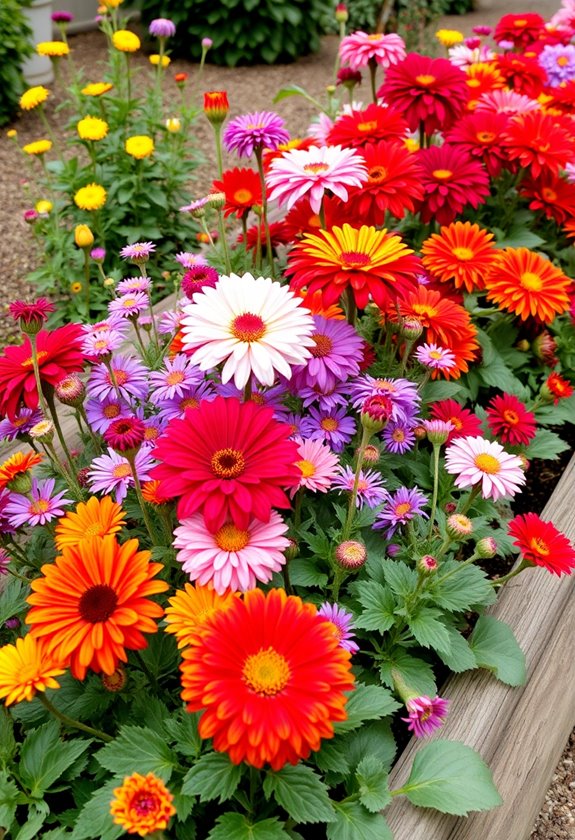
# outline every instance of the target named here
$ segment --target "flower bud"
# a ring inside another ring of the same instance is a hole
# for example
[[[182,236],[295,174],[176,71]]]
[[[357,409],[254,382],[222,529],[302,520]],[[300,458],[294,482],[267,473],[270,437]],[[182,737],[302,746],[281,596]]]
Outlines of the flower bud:
[[[113,287],[116,285],[116,280],[112,277],[107,277],[103,282],[104,287],[108,288]]]
[[[365,545],[359,541],[349,540],[343,542],[337,546],[335,554],[336,561],[341,568],[351,571],[357,570],[365,564],[367,557],[367,553]]]
[[[18,474],[8,481],[6,486],[9,490],[26,496],[31,490],[32,486],[32,479],[30,470],[27,470]]]
[[[336,85],[342,85],[349,90],[353,90],[354,87],[362,82],[362,73],[358,70],[353,70],[348,67],[338,69]]]
[[[386,549],[386,553],[391,559],[398,555],[401,550],[401,546],[397,544],[389,544]]]
[[[496,540],[492,537],[486,537],[478,541],[475,547],[475,552],[479,558],[486,559],[492,558],[496,556],[498,548]]]
[[[417,568],[420,573],[426,575],[432,574],[438,569],[439,565],[437,559],[431,555],[427,554],[419,558],[417,562]]]
[[[424,420],[423,425],[426,431],[428,440],[435,446],[443,445],[447,440],[454,427],[450,421],[434,420]]]
[[[183,88],[189,76],[189,74],[185,72],[181,72],[174,74],[174,80],[179,87]]]
[[[57,398],[62,404],[77,408],[83,404],[86,392],[85,385],[77,374],[72,373],[60,380],[55,387],[55,394]]]
[[[17,616],[13,616],[9,618],[4,622],[4,628],[11,630],[17,630],[21,624],[20,620]]]
[[[446,525],[447,533],[453,540],[462,539],[469,535],[473,532],[473,523],[466,515],[454,513],[448,519]]]
[[[336,91],[336,86],[332,85],[328,85],[326,88],[326,91],[328,95],[332,96]]]
[[[212,125],[221,125],[225,120],[229,111],[229,103],[226,91],[209,91],[204,93],[204,104],[203,109],[206,116]]]
[[[77,472],[76,476],[78,483],[81,488],[87,487],[89,478],[90,468],[88,467],[84,467]]]
[[[364,462],[374,464],[378,462],[380,458],[381,453],[378,447],[372,444],[368,444],[364,450]],[[356,454],[359,452],[356,450]]]
[[[391,398],[386,394],[380,394],[366,398],[363,404],[360,416],[362,427],[373,434],[380,431],[385,427],[393,412],[393,404]]]
[[[173,117],[165,120],[165,126],[169,133],[176,133],[180,132],[181,128],[181,119]]]
[[[28,224],[32,225],[38,220],[39,216],[38,212],[33,209],[29,209],[24,211],[24,221]]]
[[[349,18],[349,13],[347,8],[344,3],[338,3],[335,9],[335,18],[337,22],[342,23],[346,23]]]
[[[289,544],[284,551],[285,557],[288,562],[292,560],[297,558],[299,554],[299,545],[297,541],[291,538],[288,538]]]
[[[449,515],[455,513],[457,509],[457,504],[453,502],[449,502],[445,504],[444,509],[445,513]]]
[[[105,690],[114,693],[121,691],[125,686],[127,682],[127,676],[125,668],[123,664],[119,663],[114,672],[110,675],[102,673],[100,676],[102,684]]]
[[[48,200],[42,199],[37,201],[35,207],[36,212],[41,216],[48,216],[53,208],[53,203]]]
[[[90,252],[90,256],[93,261],[101,265],[104,261],[106,256],[106,252],[105,248],[101,247],[95,247]]]
[[[41,443],[47,443],[51,442],[54,436],[54,424],[48,418],[40,421],[30,428],[28,433],[31,438]]]
[[[415,318],[406,318],[401,325],[400,332],[401,336],[411,342],[415,341],[423,334],[423,327],[421,322]]]
[[[83,223],[75,227],[74,234],[74,240],[76,245],[81,248],[91,248],[94,242],[94,237],[89,227]]]
[[[202,49],[206,51],[210,49],[213,45],[213,41],[212,39],[208,37],[204,37],[201,42]]]
[[[220,210],[224,208],[226,200],[225,192],[214,192],[216,193],[211,193],[206,196],[207,203],[216,210]]]
[[[418,424],[412,430],[415,436],[416,440],[422,440],[427,437],[427,433],[426,429],[422,424]]]
[[[531,348],[535,356],[547,366],[554,367],[557,362],[557,358],[555,354],[557,349],[557,344],[555,340],[546,329],[541,334],[536,337],[531,346]]]
[[[518,341],[516,345],[516,347],[519,351],[526,352],[528,351],[530,346],[528,341],[525,339],[521,339],[523,340]]]

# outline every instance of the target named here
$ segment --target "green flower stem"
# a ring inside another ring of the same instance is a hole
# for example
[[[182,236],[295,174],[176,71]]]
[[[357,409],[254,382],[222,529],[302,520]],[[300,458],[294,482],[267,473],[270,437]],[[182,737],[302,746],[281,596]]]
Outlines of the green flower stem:
[[[200,222],[202,228],[208,239],[209,244],[213,249],[215,246],[215,244],[208,227],[206,222],[205,217],[201,217]]]
[[[133,325],[137,343],[138,343],[141,352],[144,359],[148,358],[147,357],[147,351],[142,339],[141,333],[137,323],[137,314],[131,320]]]
[[[470,508],[473,502],[479,493],[481,489],[481,485],[477,483],[472,489],[469,495],[462,505],[461,509],[456,512],[461,515],[465,515]]]
[[[87,429],[96,452],[101,452],[102,448],[100,440],[95,434],[91,427],[89,422],[83,405],[80,405],[77,410],[81,418]]]
[[[356,512],[356,502],[361,470],[363,463],[366,448],[373,434],[363,426],[361,442],[358,451],[354,482],[348,505],[347,517],[341,535],[341,542],[349,540]]]
[[[413,346],[415,342],[414,340],[406,340],[402,357],[400,371],[399,375],[402,376],[406,368],[409,357]]]
[[[340,64],[340,59],[339,48],[338,48],[334,65],[334,69],[333,73],[334,77],[334,84],[338,83],[337,82],[337,75],[339,70]],[[339,21],[339,34],[340,42],[345,37],[346,33],[346,25],[345,21]]]
[[[226,272],[229,276],[232,272],[230,257],[226,235],[223,209],[217,210],[218,222],[218,229],[222,247],[226,269]]]
[[[89,321],[90,315],[90,257],[88,248],[83,248],[84,256],[84,290],[86,310],[86,316]]]
[[[37,696],[40,701],[49,712],[61,722],[65,725],[82,731],[105,742],[111,742],[113,737],[100,730],[94,728],[72,718],[63,713],[54,706],[47,698],[43,692],[38,692]]]
[[[370,58],[368,63],[369,67],[370,75],[370,80],[373,102],[377,105],[377,88],[376,84],[377,64],[374,58]]]
[[[54,149],[57,151],[59,157],[62,158],[62,150],[58,140],[55,135],[52,129],[44,111],[42,103],[40,104],[37,109],[38,114],[53,144]]]
[[[106,366],[110,375],[110,380],[114,388],[117,398],[122,402],[123,400],[116,377],[111,362],[111,357],[109,358],[104,357],[104,363]]]
[[[126,60],[126,80],[127,100],[129,105],[131,98],[131,71],[129,53],[124,53]]]
[[[446,580],[459,572],[463,568],[470,565],[478,559],[479,559],[479,555],[475,553],[466,560],[461,562],[454,568],[445,574],[441,576],[434,578],[434,584],[438,584]]]
[[[499,587],[504,585],[511,579],[519,574],[525,569],[531,566],[529,562],[522,560],[518,566],[513,570],[507,574],[499,578],[490,581],[491,585],[495,587]]]
[[[48,418],[49,414],[48,407],[43,392],[38,361],[36,335],[28,335],[31,348],[32,363],[39,403],[45,417]]]
[[[216,156],[218,177],[221,181],[223,174],[223,161],[222,150],[221,135],[222,123],[212,123],[214,132],[216,151]]]
[[[265,176],[263,166],[263,147],[260,145],[253,150],[256,158],[260,179],[262,194],[262,219],[264,227],[266,239],[267,255],[270,265],[271,280],[275,279],[275,271],[269,223],[268,224],[267,202]]]
[[[433,449],[433,468],[434,472],[433,477],[433,490],[432,503],[429,524],[428,539],[432,539],[437,504],[439,476],[439,458],[441,446],[438,444],[434,444]]]
[[[305,487],[301,486],[296,493],[294,507],[293,527],[296,532],[299,529],[301,522],[302,507],[305,489]]]
[[[10,537],[6,541],[6,545],[9,546],[8,551],[14,554],[14,559],[19,559],[22,563],[27,564],[28,562],[28,557],[20,546],[16,543],[14,539]]]
[[[47,400],[51,418],[53,422],[57,436],[65,456],[69,470],[69,478],[72,488],[81,499],[83,494],[76,478],[76,469],[72,457],[62,430],[54,400],[53,395],[49,393]]]
[[[338,566],[335,569],[334,578],[331,589],[331,599],[333,602],[337,602],[339,595],[341,585],[347,576],[347,572],[343,569]]]
[[[150,538],[152,545],[161,545],[162,543],[158,538],[150,518],[145,501],[142,494],[141,484],[137,472],[135,462],[135,452],[123,453],[129,463],[134,483],[134,487],[142,512],[146,529]]]
[[[27,584],[31,582],[28,578],[20,574],[9,568],[7,570],[10,575],[19,580]]]

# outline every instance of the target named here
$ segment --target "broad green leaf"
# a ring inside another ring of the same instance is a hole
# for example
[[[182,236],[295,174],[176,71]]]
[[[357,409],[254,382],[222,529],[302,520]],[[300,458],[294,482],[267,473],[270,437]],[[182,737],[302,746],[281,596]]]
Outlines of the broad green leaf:
[[[531,459],[535,458],[555,460],[561,452],[569,449],[569,444],[563,440],[558,434],[548,429],[538,429],[534,437],[529,444],[525,452],[527,458]]]
[[[41,837],[40,830],[49,812],[48,804],[43,802],[41,803],[32,803],[29,807],[27,820],[13,836],[13,840],[36,840]]]
[[[355,589],[363,610],[359,618],[355,620],[355,627],[378,631],[382,633],[392,627],[395,621],[394,611],[396,605],[391,591],[380,584],[372,581],[359,582]]]
[[[2,626],[6,620],[16,615],[20,612],[27,606],[26,599],[30,592],[29,587],[17,578],[9,576],[0,593],[0,626]]]
[[[506,391],[513,392],[520,383],[506,364],[498,354],[487,364],[475,369],[485,385],[492,386]]]
[[[243,814],[229,812],[218,818],[216,827],[209,833],[208,840],[288,840],[289,836],[285,830],[282,823],[275,817],[251,824]]]
[[[445,625],[437,619],[441,614],[439,611],[428,607],[420,607],[416,614],[408,619],[408,625],[418,643],[425,648],[432,648],[438,651],[450,653],[450,640]]]
[[[388,690],[379,686],[358,684],[355,690],[350,694],[346,707],[347,719],[336,723],[334,727],[337,733],[347,732],[355,729],[367,720],[376,720],[391,714],[400,707]]]
[[[179,712],[180,718],[168,718],[164,723],[165,729],[176,742],[174,746],[177,752],[189,758],[196,758],[200,755],[202,742],[198,729],[199,713],[189,713],[183,710]]]
[[[386,582],[393,592],[398,595],[404,597],[415,591],[418,584],[418,573],[401,561],[395,561],[387,559],[382,562],[383,569]]]
[[[201,802],[217,799],[222,803],[232,797],[240,781],[242,773],[242,765],[234,765],[226,754],[214,752],[203,755],[188,772],[184,778],[182,786],[182,793],[199,796]]]
[[[443,565],[436,585],[431,584],[430,589],[433,594],[433,602],[443,608],[455,612],[468,611],[472,606],[487,606],[496,600],[493,588],[485,572],[479,567],[474,565],[462,566],[456,561],[449,561]],[[439,577],[451,571],[455,571],[445,581],[441,581]]]
[[[8,830],[12,824],[16,811],[19,790],[14,781],[4,772],[0,772],[0,828]]]
[[[436,740],[423,747],[415,756],[410,775],[406,783],[401,790],[414,805],[436,809],[442,812],[464,817],[471,811],[489,810],[503,803],[493,781],[491,772],[479,754],[471,748],[459,742],[443,740]]]
[[[383,662],[380,666],[380,676],[384,684],[393,689],[392,670],[396,670],[401,679],[415,692],[420,695],[435,696],[437,691],[433,670],[428,663],[400,649],[393,652],[391,661]]]
[[[388,772],[382,762],[372,755],[367,755],[357,766],[355,774],[359,789],[359,796],[361,804],[369,811],[374,813],[382,810],[391,800],[388,784]]]
[[[300,764],[295,766],[287,765],[277,772],[269,771],[266,776],[263,787],[265,795],[269,799],[272,794],[277,802],[296,823],[307,823],[328,822],[334,819],[334,810],[329,798],[328,789],[311,767]]]
[[[391,768],[396,752],[396,744],[392,732],[389,720],[370,722],[345,736],[344,745],[346,758],[350,768],[354,769],[365,756],[371,755],[380,761],[387,770]]]
[[[59,743],[59,725],[54,719],[28,733],[21,749],[19,770],[22,780],[25,784],[31,787],[43,762],[44,756]]]
[[[481,616],[478,620],[469,641],[470,646],[475,656],[478,666],[492,671],[496,677],[506,684],[513,686],[524,685],[526,678],[526,670],[525,657],[515,638],[511,629],[507,624],[491,616]]]
[[[453,627],[446,627],[450,639],[451,647],[449,653],[440,652],[439,655],[441,659],[453,672],[458,673],[478,667],[476,658],[467,640]]]
[[[422,391],[422,402],[429,403],[453,397],[462,390],[462,386],[458,382],[448,381],[429,381],[424,387]]]
[[[305,559],[297,558],[289,562],[289,574],[290,580],[293,585],[301,586],[318,587],[322,588],[326,586],[328,581],[327,574],[318,569],[316,563],[311,559]]]
[[[16,742],[13,731],[14,727],[13,720],[5,706],[0,707],[0,766],[5,767],[12,759],[16,751]]]
[[[126,725],[121,728],[119,736],[99,751],[96,757],[99,763],[119,778],[137,772],[144,774],[151,772],[157,775],[164,781],[168,781],[177,762],[177,755],[165,744],[165,738],[148,728]]]
[[[85,804],[80,813],[71,836],[71,840],[115,840],[125,834],[124,829],[120,826],[114,824],[110,811],[110,803],[114,796],[113,791],[118,785],[118,780],[109,782],[94,793],[89,801]]]
[[[327,840],[393,840],[391,832],[384,818],[381,814],[370,813],[361,802],[348,802],[334,803],[336,810],[336,821],[327,825]]]
[[[27,752],[26,764],[22,759],[21,776],[23,782],[30,790],[31,795],[39,799],[88,748],[92,742],[92,740],[76,739],[64,742],[60,741],[44,751],[36,747],[33,752]]]
[[[281,88],[276,95],[273,100],[274,103],[277,103],[288,97],[295,96],[302,96],[305,98],[310,98],[306,90],[298,85],[292,84],[293,85],[288,85]]]

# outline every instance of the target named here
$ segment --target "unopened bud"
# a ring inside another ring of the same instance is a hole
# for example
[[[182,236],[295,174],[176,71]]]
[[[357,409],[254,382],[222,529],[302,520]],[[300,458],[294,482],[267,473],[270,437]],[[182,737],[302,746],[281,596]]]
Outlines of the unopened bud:
[[[344,3],[338,3],[335,9],[335,18],[337,22],[342,23],[346,23],[349,18],[349,13],[347,8]]]
[[[462,539],[469,535],[473,532],[473,523],[468,517],[462,514],[454,514],[448,517],[446,527],[448,535],[453,539]]]
[[[431,555],[427,554],[419,558],[417,562],[417,568],[419,572],[426,575],[434,573],[438,569],[439,565],[437,559]]]
[[[516,347],[519,350],[523,352],[527,352],[528,351],[530,347],[529,342],[525,339],[524,339],[517,342]]]
[[[391,398],[386,394],[379,394],[367,398],[363,403],[360,418],[363,427],[369,432],[373,434],[380,431],[385,427],[393,412],[393,404]]]
[[[492,558],[496,556],[498,548],[496,540],[492,537],[485,537],[478,541],[475,547],[475,552],[479,558],[486,559]]]
[[[173,117],[165,120],[165,126],[169,133],[176,133],[180,132],[181,128],[181,119]]]
[[[328,85],[326,88],[326,91],[328,95],[332,96],[336,91],[336,86],[332,85]]]
[[[17,616],[13,616],[9,618],[4,622],[5,628],[11,630],[17,630],[21,624],[20,620]]]
[[[428,439],[434,446],[438,446],[444,444],[447,440],[454,427],[450,421],[434,420],[425,420],[423,423]]]
[[[378,462],[380,458],[381,453],[378,447],[372,444],[368,444],[365,448],[363,458],[364,462],[374,464]]]
[[[410,341],[415,341],[423,334],[423,325],[418,319],[412,318],[406,318],[402,323],[400,331],[401,336]]]
[[[289,544],[284,551],[285,556],[288,562],[297,558],[299,554],[299,545],[297,541],[291,538],[288,538]]]
[[[418,424],[412,430],[417,440],[422,440],[427,437],[427,433],[426,429],[422,424]]]
[[[88,485],[90,469],[89,467],[84,467],[77,472],[76,476],[78,483],[81,488],[89,486]]]
[[[69,374],[57,383],[55,387],[55,395],[62,404],[77,408],[83,404],[86,391],[84,383],[77,374]]]
[[[90,228],[84,224],[80,224],[75,227],[74,234],[74,240],[76,245],[81,248],[91,248],[94,242],[94,237]]]
[[[338,565],[344,569],[349,570],[356,570],[360,568],[365,564],[367,557],[367,552],[364,544],[353,540],[347,540],[336,547],[335,557]]]
[[[386,549],[386,553],[391,559],[398,555],[401,550],[401,546],[397,544],[389,544]]]
[[[109,692],[116,693],[122,690],[125,686],[127,682],[127,676],[125,668],[120,662],[114,672],[109,675],[102,672],[101,677],[102,686]]]
[[[212,125],[221,125],[225,120],[229,111],[229,103],[226,91],[209,91],[204,93],[204,104],[203,109],[206,116]]]
[[[445,513],[450,514],[454,514],[457,509],[457,504],[453,502],[449,502],[445,504],[444,509]]]
[[[212,193],[206,196],[207,201],[214,209],[218,210],[223,209],[226,201],[226,197],[224,192],[218,192]]]

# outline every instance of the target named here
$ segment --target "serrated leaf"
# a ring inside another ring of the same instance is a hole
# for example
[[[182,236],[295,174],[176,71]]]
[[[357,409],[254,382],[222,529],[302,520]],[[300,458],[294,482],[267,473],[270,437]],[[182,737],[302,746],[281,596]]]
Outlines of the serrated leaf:
[[[337,734],[355,729],[367,720],[377,720],[396,711],[400,706],[395,700],[390,692],[381,686],[358,684],[356,688],[349,696],[346,706],[347,719],[336,723],[334,727]]]
[[[391,591],[380,584],[372,581],[357,583],[355,591],[364,610],[355,622],[355,627],[370,630],[375,630],[382,633],[392,627],[395,621],[394,611],[396,605]]]
[[[114,796],[113,791],[118,785],[118,781],[111,781],[94,793],[91,798],[83,807],[78,817],[71,836],[71,840],[115,840],[125,833],[122,827],[114,824],[110,811],[110,803]]]
[[[358,802],[348,802],[334,803],[336,810],[336,821],[327,825],[327,840],[393,840],[391,832],[382,814],[372,814]]]
[[[459,742],[443,740],[437,740],[430,743],[416,753],[408,781],[401,790],[414,805],[436,809],[442,812],[459,816],[466,816],[471,811],[481,811],[488,810],[502,804],[502,800],[493,782],[491,772],[479,754],[471,748]]]
[[[319,570],[313,560],[308,559],[297,558],[289,562],[289,575],[291,583],[297,586],[318,587],[323,588],[327,585],[328,579],[327,574]]]
[[[469,610],[473,606],[486,606],[494,602],[496,598],[493,588],[486,574],[480,567],[473,565],[463,566],[456,561],[449,561],[442,566],[441,575],[454,571],[446,580],[442,581],[440,576],[435,585],[431,585],[430,589],[433,594],[433,602],[444,609],[456,612]]]
[[[401,561],[387,560],[382,561],[383,570],[385,578],[387,584],[394,593],[400,596],[404,597],[410,594],[416,590],[418,583],[418,573]]]
[[[569,444],[563,440],[558,434],[548,429],[538,429],[534,437],[530,442],[525,452],[527,458],[531,459],[535,458],[555,460],[559,454],[570,448]]]
[[[0,765],[5,766],[11,761],[16,751],[16,741],[14,735],[14,727],[13,720],[6,708],[3,705],[0,709]]]
[[[16,811],[19,790],[14,781],[4,772],[0,772],[0,828],[8,830],[12,824]]]
[[[437,618],[442,614],[437,610],[426,607],[420,607],[415,615],[408,619],[408,625],[418,643],[425,648],[431,648],[443,652],[450,653],[450,640],[445,625]]]
[[[250,824],[245,816],[238,813],[226,813],[219,817],[216,825],[208,835],[208,840],[285,840],[289,837],[282,824],[277,818],[273,818]]]
[[[439,652],[438,655],[451,671],[458,673],[478,667],[477,660],[466,639],[453,627],[446,627],[448,633],[450,638],[451,648],[449,653],[445,653]]]
[[[169,735],[174,739],[175,743],[174,747],[176,751],[189,758],[197,758],[201,752],[202,740],[199,734],[198,729],[199,713],[189,713],[184,711],[180,711],[180,719],[169,718],[164,722],[164,726]]]
[[[508,685],[515,686],[523,685],[526,680],[526,670],[525,657],[510,627],[503,622],[491,616],[481,616],[476,623],[474,630],[469,640],[469,644],[474,654],[478,666],[492,671],[497,678]]]
[[[3,586],[0,596],[0,626],[2,626],[6,620],[18,614],[27,606],[26,602],[26,598],[30,592],[29,587],[23,583],[20,579],[10,576]]]
[[[268,771],[263,786],[265,795],[268,799],[272,794],[277,802],[296,823],[307,823],[328,822],[334,819],[334,810],[329,798],[328,789],[315,772],[310,767],[300,764],[294,766],[288,765],[276,772]]]
[[[202,802],[218,799],[221,804],[232,797],[240,781],[242,773],[242,765],[233,765],[226,754],[214,752],[203,755],[188,772],[184,778],[182,786],[182,793],[189,795],[197,795]]]
[[[142,774],[151,772],[157,775],[164,781],[168,781],[177,762],[177,757],[171,748],[167,746],[163,737],[149,728],[126,725],[120,729],[120,734],[114,740],[99,751],[96,757],[101,766],[110,771],[117,777],[123,777],[137,771]]]
[[[350,767],[354,769],[365,756],[371,755],[378,759],[387,770],[391,768],[397,749],[389,720],[368,723],[360,728],[346,735],[344,741],[345,756]]]
[[[462,390],[462,386],[458,382],[448,381],[430,381],[423,388],[421,396],[424,403],[430,403],[453,397]]]
[[[33,754],[27,751],[26,762],[22,759],[21,772],[21,779],[30,790],[32,797],[39,798],[59,779],[66,769],[70,767],[88,748],[93,740],[76,739],[67,742],[58,741],[55,745],[44,751],[36,744]]]
[[[380,665],[380,676],[385,685],[393,688],[392,670],[397,670],[400,677],[416,694],[434,697],[437,693],[437,688],[432,667],[422,659],[413,656],[398,648],[392,654],[392,658]]]
[[[372,755],[368,755],[357,765],[355,775],[359,790],[359,797],[361,804],[371,812],[379,812],[392,800],[388,785],[388,772],[382,762]]]
[[[13,836],[13,840],[36,840],[40,836],[39,831],[44,823],[49,811],[47,803],[34,803],[29,806],[28,816],[26,821]]]

